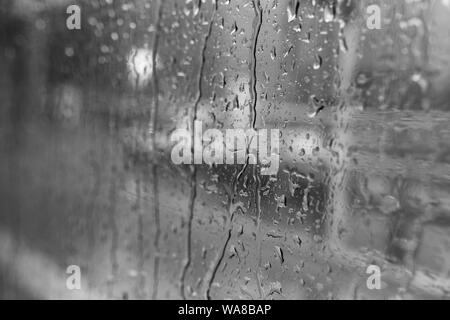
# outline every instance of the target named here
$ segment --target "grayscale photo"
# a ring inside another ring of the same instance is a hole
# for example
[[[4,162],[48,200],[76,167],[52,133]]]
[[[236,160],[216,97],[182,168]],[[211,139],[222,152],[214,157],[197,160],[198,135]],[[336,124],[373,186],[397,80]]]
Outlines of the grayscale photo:
[[[183,301],[166,309],[179,316],[207,318],[218,315],[274,315],[277,300],[450,300],[450,0],[0,0],[0,300],[159,300]],[[221,300],[221,305],[209,305],[208,300]]]

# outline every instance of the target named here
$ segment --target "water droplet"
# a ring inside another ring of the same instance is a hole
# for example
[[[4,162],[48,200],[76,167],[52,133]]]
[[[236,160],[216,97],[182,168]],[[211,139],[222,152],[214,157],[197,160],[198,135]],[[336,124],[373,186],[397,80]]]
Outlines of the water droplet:
[[[316,70],[320,69],[322,65],[322,61],[323,61],[321,56],[317,54],[316,56],[315,54],[315,57],[313,65],[313,69]]]

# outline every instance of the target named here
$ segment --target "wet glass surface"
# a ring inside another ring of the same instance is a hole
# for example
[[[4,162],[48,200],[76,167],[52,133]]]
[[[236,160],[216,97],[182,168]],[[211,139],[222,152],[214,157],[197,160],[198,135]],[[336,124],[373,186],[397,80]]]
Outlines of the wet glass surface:
[[[450,1],[324,0],[145,0],[47,1],[13,0],[0,2],[0,298],[217,299],[407,299],[448,298],[450,287],[450,40]],[[174,159],[175,133],[184,132],[188,162],[178,163]],[[68,266],[80,267],[82,290],[68,290]],[[75,2],[80,10],[80,29],[69,30],[68,21],[76,11],[66,11]],[[371,271],[374,266],[381,270],[379,288],[371,288]],[[237,141],[226,139],[232,131]]]

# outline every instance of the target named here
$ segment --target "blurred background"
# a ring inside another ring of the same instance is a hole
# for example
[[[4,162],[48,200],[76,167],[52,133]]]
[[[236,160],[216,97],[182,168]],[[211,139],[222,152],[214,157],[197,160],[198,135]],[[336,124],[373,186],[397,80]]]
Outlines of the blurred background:
[[[7,299],[449,299],[450,295],[450,2],[446,0],[91,0],[2,0],[0,10],[0,298]],[[193,120],[201,120],[207,129],[280,129],[280,170],[276,176],[263,176],[259,165],[175,165],[171,160],[171,133],[178,128],[192,129]],[[81,267],[81,290],[69,290],[66,285],[68,265]],[[366,284],[370,264],[381,268],[381,289],[371,291]],[[66,9],[73,4],[80,9],[80,28],[67,28],[74,14]],[[380,8],[380,28],[370,28],[371,4]]]

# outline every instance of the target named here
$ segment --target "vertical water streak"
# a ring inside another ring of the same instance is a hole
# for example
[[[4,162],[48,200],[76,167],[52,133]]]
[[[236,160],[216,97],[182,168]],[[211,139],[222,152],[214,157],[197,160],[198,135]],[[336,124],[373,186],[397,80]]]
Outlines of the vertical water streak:
[[[251,73],[250,82],[252,106],[250,112],[251,120],[251,128],[256,131],[256,123],[257,115],[256,111],[257,105],[257,90],[256,86],[257,82],[257,56],[256,58],[258,40],[262,24],[262,10],[260,0],[253,0],[253,4],[255,13],[253,24],[254,33],[253,31],[252,50]],[[261,243],[261,217],[262,215],[260,203],[261,202],[260,195],[260,179],[257,168],[257,164],[253,168],[253,176],[255,180],[255,202],[257,217],[257,228],[256,232],[257,236],[257,243],[258,265],[256,271],[256,280],[260,298],[262,298],[262,294],[259,273],[259,269],[262,265],[261,250],[262,250]]]
[[[152,172],[153,180],[153,210],[155,227],[154,246],[155,252],[153,274],[153,284],[152,299],[156,299],[158,295],[159,275],[159,244],[161,231],[160,220],[158,187],[157,152],[156,135],[159,106],[159,91],[157,73],[156,61],[160,31],[160,22],[162,14],[162,5],[161,0],[155,0],[156,8],[155,31],[152,44],[152,57],[153,75],[152,79],[153,97],[153,105],[151,117],[151,130],[150,128],[153,156]]]
[[[254,9],[255,15],[253,23],[253,31],[251,53],[251,58],[250,73],[251,71],[249,87],[250,85],[250,96],[252,101],[250,111],[250,120],[251,128],[255,129],[256,123],[257,89],[256,91],[257,74],[257,70],[256,66],[257,60],[256,53],[257,55],[257,45],[260,32],[262,24],[262,9],[260,4],[260,0],[252,0],[253,5]]]
[[[180,280],[180,294],[182,299],[186,299],[185,292],[185,281],[186,275],[191,263],[192,247],[192,229],[195,204],[197,193],[197,171],[195,164],[191,165],[190,192],[188,211],[188,226],[186,244],[186,256],[182,268]],[[212,28],[214,20],[214,17],[217,11],[217,1],[213,0],[213,7],[207,33],[204,39],[201,55],[200,67],[197,80],[198,93],[191,112],[191,140],[193,143],[195,133],[194,128],[194,124],[197,119],[197,112],[202,96],[202,82],[206,58],[206,53],[208,42],[212,32]],[[191,154],[194,155],[194,143],[191,144]]]
[[[231,238],[235,213],[237,209],[234,204],[237,196],[237,185],[241,177],[247,168],[249,163],[249,157],[247,157],[246,162],[242,167],[240,171],[233,180],[231,190],[232,194],[228,194],[228,198],[227,209],[228,217],[226,229],[226,236],[221,248],[215,258],[211,263],[205,277],[206,288],[205,293],[205,297],[207,300],[211,300],[210,291],[218,269],[225,255],[226,249]],[[253,24],[253,37],[251,51],[252,58],[251,61],[250,93],[252,102],[249,106],[250,115],[249,124],[251,128],[255,129],[256,119],[256,106],[257,102],[256,81],[256,48],[260,31],[262,24],[262,11],[259,0],[254,0],[253,4],[255,12],[255,18]],[[258,216],[260,217],[260,201],[259,192],[257,192],[256,200]],[[259,178],[256,174],[256,166],[255,164],[253,174],[256,180],[256,190],[259,190]],[[252,143],[249,140],[247,147],[247,152],[249,155],[249,145]],[[258,277],[258,289],[260,287]],[[262,295],[260,289],[258,294]]]
[[[108,282],[108,298],[113,298],[114,285],[117,277],[118,271],[118,262],[117,257],[118,243],[119,233],[115,217],[116,211],[117,185],[114,167],[112,173],[110,190],[109,191],[109,201],[110,205],[109,210],[109,222],[111,230],[111,244],[110,251],[111,273],[111,277]]]
[[[248,157],[246,163],[232,181],[232,190],[228,193],[228,197],[227,210],[228,216],[226,230],[226,236],[221,249],[218,253],[213,261],[212,261],[204,278],[204,281],[206,285],[205,294],[205,300],[211,300],[210,291],[216,275],[218,270],[225,255],[226,250],[231,237],[232,232],[235,213],[237,209],[234,205],[235,199],[237,195],[237,184],[240,178],[248,166]]]
[[[143,215],[141,206],[142,188],[142,183],[138,172],[135,180],[136,196],[134,208],[136,212],[138,220],[138,230],[137,235],[138,251],[137,272],[138,270],[137,285],[137,297],[140,299],[145,299],[145,284],[144,269],[145,257],[144,252]]]

